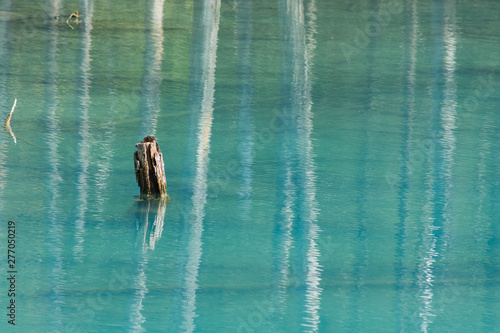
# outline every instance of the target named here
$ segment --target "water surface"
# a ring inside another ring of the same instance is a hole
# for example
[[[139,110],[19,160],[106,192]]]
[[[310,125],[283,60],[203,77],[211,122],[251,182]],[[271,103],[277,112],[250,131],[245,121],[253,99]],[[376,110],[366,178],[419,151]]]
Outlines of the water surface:
[[[10,0],[0,2],[0,111],[3,122],[17,97],[10,131],[0,134],[0,230],[7,235],[7,220],[16,221],[16,329],[25,332],[492,332],[500,330],[499,166],[498,57],[500,50],[499,3],[492,1],[417,1],[235,0],[115,2],[100,0],[30,2]],[[171,202],[139,201],[133,166],[134,145],[147,135],[155,135],[163,153]],[[7,281],[3,278],[1,300],[7,306]],[[2,331],[15,331],[3,314]],[[8,277],[6,258],[1,256],[2,276]],[[0,241],[3,253],[8,249],[6,235]],[[80,18],[65,21],[77,9]]]

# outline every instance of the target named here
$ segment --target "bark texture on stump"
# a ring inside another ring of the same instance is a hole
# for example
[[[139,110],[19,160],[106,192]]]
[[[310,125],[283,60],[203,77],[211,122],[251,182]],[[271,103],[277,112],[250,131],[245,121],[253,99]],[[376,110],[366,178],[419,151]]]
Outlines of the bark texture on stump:
[[[144,138],[143,142],[136,144],[137,150],[134,154],[134,161],[136,180],[140,188],[141,196],[146,197],[150,196],[163,197],[167,197],[166,180],[162,155],[162,154],[154,136],[148,136]]]

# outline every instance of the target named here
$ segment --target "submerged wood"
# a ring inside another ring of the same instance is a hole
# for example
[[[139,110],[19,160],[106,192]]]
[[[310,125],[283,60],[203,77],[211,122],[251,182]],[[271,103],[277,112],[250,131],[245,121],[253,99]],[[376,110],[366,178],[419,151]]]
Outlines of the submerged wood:
[[[134,154],[134,161],[136,180],[140,188],[141,196],[144,197],[168,197],[167,192],[167,185],[162,154],[154,136],[148,136],[144,138],[143,142],[136,144],[137,150]]]

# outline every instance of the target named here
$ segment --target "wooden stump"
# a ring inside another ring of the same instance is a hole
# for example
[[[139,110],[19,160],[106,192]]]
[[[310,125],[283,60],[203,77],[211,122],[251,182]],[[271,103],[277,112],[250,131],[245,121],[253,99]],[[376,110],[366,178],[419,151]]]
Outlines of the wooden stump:
[[[166,186],[167,186],[162,155],[158,144],[154,136],[148,136],[144,138],[143,142],[136,144],[137,150],[134,154],[134,161],[136,180],[140,188],[141,196],[144,197],[168,197]]]

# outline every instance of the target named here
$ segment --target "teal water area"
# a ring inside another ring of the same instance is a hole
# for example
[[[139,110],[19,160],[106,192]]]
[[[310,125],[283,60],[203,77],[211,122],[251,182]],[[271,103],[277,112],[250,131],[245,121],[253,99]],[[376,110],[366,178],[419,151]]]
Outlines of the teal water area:
[[[0,131],[0,332],[500,332],[500,122],[499,103],[500,5],[498,1],[257,0],[37,1],[1,0],[0,5],[0,119],[3,123],[18,98],[9,128]],[[133,163],[134,146],[146,135],[156,135],[164,158],[171,203],[139,201]],[[8,220],[15,221],[15,297],[8,296]],[[9,299],[16,300],[15,327],[8,323]]]

